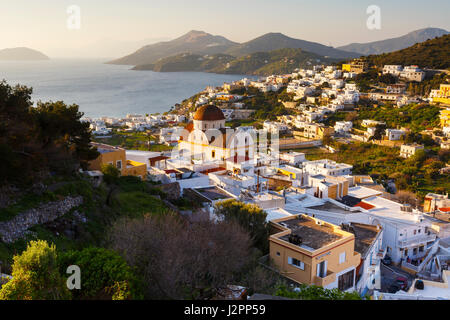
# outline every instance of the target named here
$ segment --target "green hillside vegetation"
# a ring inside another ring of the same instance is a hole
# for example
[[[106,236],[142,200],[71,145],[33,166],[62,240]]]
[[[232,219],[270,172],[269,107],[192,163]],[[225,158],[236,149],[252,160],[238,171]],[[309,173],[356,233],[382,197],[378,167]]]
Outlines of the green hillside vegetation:
[[[382,106],[375,108],[368,106],[360,105],[358,115],[353,121],[355,128],[360,128],[360,123],[365,119],[369,119],[386,122],[388,128],[392,128],[403,127],[411,129],[414,132],[419,132],[428,128],[439,127],[439,120],[440,108],[437,106],[425,104],[409,104],[399,108],[395,108],[389,105]],[[341,121],[345,120],[349,113],[340,111],[329,116],[325,122],[328,125],[334,125],[336,121]]]
[[[238,74],[261,75],[283,74],[292,72],[297,68],[303,68],[311,66],[318,63],[329,63],[336,62],[337,60],[323,57],[319,55],[305,51],[301,49],[280,49],[275,51],[265,52],[258,52],[238,58],[228,55],[223,54],[207,56],[202,56],[194,54],[182,54],[159,60],[156,64],[138,65],[132,70],[151,70],[159,72],[171,72],[194,71],[209,72],[223,74]]]
[[[145,65],[139,65],[133,68],[133,70],[152,70],[158,72],[162,72],[205,71],[209,71],[217,68],[221,69],[226,67],[226,64],[234,59],[234,57],[227,55],[222,54],[207,56],[205,56],[194,54],[183,53],[178,55],[158,60],[155,64]]]
[[[450,34],[420,43],[418,43],[408,48],[394,52],[377,55],[370,55],[365,58],[371,65],[375,65],[381,67],[384,65],[396,64],[403,65],[417,65],[422,68],[443,69],[450,68]]]
[[[219,73],[242,74],[267,75],[291,73],[294,69],[307,67],[319,63],[329,63],[335,61],[300,49],[280,49],[275,51],[265,52],[260,52],[248,55],[237,59],[231,62],[228,68],[224,69],[215,69],[212,71]]]
[[[394,180],[398,190],[405,190],[413,192],[421,199],[429,192],[440,193],[450,190],[450,179],[449,174],[439,174],[439,169],[445,166],[445,163],[450,160],[450,152],[446,150],[437,151],[438,147],[429,149],[425,152],[419,152],[413,157],[406,160],[399,157],[399,148],[394,148],[382,146],[370,143],[363,143],[355,142],[350,144],[338,143],[334,146],[340,151],[332,154],[324,152],[319,149],[315,152],[308,153],[305,157],[309,160],[316,160],[325,158],[340,162],[347,163],[353,165],[353,174],[370,174],[377,182],[386,186],[390,179]]]

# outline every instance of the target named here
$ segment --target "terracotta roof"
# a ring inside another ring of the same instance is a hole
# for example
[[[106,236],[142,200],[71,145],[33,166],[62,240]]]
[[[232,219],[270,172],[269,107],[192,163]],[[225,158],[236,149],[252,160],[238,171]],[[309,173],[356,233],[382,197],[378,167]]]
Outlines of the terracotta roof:
[[[225,120],[225,117],[223,113],[218,107],[211,105],[206,105],[199,108],[198,108],[194,115],[194,120],[205,121],[210,121]]]
[[[209,175],[207,174],[212,173],[226,170],[226,168],[220,167],[216,167],[218,168],[213,168],[202,171],[201,172],[202,174]]]
[[[188,132],[192,132],[194,129],[194,127],[193,122],[189,122],[186,126],[185,128]]]
[[[370,210],[376,207],[372,205],[364,202],[360,202],[356,205],[354,206],[360,207],[367,210]]]
[[[450,214],[450,207],[445,207],[447,208],[439,208],[438,210],[442,212],[449,212]]]

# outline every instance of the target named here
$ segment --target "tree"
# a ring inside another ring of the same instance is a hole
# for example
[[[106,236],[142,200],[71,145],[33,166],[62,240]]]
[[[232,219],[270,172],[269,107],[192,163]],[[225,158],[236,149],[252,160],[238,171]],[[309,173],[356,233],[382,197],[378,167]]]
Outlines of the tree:
[[[134,267],[144,280],[145,288],[145,297],[149,299],[202,299],[211,298],[217,290],[224,287],[234,281],[239,273],[247,264],[249,259],[251,242],[248,234],[238,225],[234,223],[224,222],[215,223],[208,220],[191,223],[183,220],[175,215],[164,215],[159,217],[147,216],[143,219],[123,220],[116,223],[112,229],[109,238],[111,247],[122,255],[129,264]]]
[[[323,145],[326,146],[333,146],[334,142],[334,140],[333,140],[331,135],[329,134],[327,134],[323,136]]]
[[[57,254],[55,245],[50,245],[45,241],[40,240],[38,241],[31,241],[28,245],[26,250],[20,255],[15,256],[12,268],[12,279],[0,289],[0,300],[66,300],[71,298],[71,294],[66,285],[66,281],[61,275],[58,268]]]
[[[215,205],[215,213],[226,221],[231,221],[236,222],[245,230],[250,233],[254,246],[259,249],[265,254],[268,250],[268,241],[269,233],[268,224],[266,220],[267,213],[256,205],[248,204],[234,200],[221,201]]]
[[[62,101],[53,102],[38,103],[37,107],[30,110],[35,118],[39,127],[40,140],[43,142],[43,148],[46,149],[52,145],[64,148],[69,151],[80,161],[83,168],[87,170],[87,165],[88,161],[95,159],[99,154],[95,148],[90,145],[91,140],[90,123],[80,121],[84,113],[79,112],[79,107],[75,104],[68,106]]]
[[[400,203],[405,204],[409,204],[412,206],[416,206],[417,204],[417,199],[414,193],[409,191],[403,190],[399,190],[395,195],[395,197]]]
[[[62,101],[54,102],[38,103],[38,107],[34,107],[31,98],[32,89],[22,86],[11,87],[5,82],[0,82],[0,161],[2,165],[0,169],[0,182],[5,182],[24,185],[31,184],[50,172],[71,173],[75,172],[80,166],[85,169],[89,160],[95,159],[99,154],[91,145],[91,133],[89,127],[89,123],[80,121],[83,113],[79,112],[77,105],[67,106]]]
[[[64,272],[67,267],[71,265],[76,265],[80,267],[81,271],[81,290],[74,291],[74,299],[112,299],[116,300],[137,299],[142,297],[141,290],[137,277],[134,274],[132,269],[120,255],[113,251],[102,248],[89,247],[79,251],[70,251],[61,255],[60,260],[61,272]]]
[[[280,296],[294,299],[307,300],[363,300],[357,292],[344,292],[337,289],[325,289],[325,288],[313,285],[309,286],[304,284],[300,284],[298,289],[294,289],[285,285],[279,286],[276,292],[276,296]]]
[[[371,138],[370,136],[370,140],[382,140],[383,135],[384,136],[386,129],[386,125],[384,124],[377,124],[376,127],[374,134]]]

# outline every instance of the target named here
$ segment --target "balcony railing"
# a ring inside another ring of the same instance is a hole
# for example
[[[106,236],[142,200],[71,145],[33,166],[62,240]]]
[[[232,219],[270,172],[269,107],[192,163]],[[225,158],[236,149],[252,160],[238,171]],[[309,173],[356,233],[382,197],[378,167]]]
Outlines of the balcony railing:
[[[399,240],[398,242],[398,246],[401,247],[407,247],[415,245],[423,244],[429,242],[434,242],[436,239],[436,234],[432,233],[428,234],[430,235],[424,235],[416,237],[406,240]]]
[[[331,283],[332,283],[336,280],[336,276],[335,273],[329,270],[327,270],[327,275],[323,277],[314,276],[314,284],[318,286],[324,287]]]

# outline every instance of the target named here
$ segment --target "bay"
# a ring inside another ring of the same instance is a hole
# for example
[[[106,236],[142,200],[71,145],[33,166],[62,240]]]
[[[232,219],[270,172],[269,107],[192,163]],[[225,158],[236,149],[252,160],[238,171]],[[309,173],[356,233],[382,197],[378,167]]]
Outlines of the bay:
[[[103,116],[122,117],[129,113],[146,114],[167,112],[175,104],[195,94],[208,86],[216,86],[246,77],[242,75],[225,75],[208,73],[190,72],[161,73],[150,71],[136,71],[130,70],[131,66],[115,65],[104,64],[103,60],[93,59],[86,60],[52,59],[43,61],[0,61],[0,79],[4,79],[11,85],[19,84],[28,86],[33,88],[32,101],[63,101],[67,104],[78,104],[82,112],[88,117],[99,117]]]

